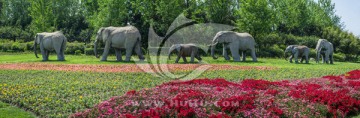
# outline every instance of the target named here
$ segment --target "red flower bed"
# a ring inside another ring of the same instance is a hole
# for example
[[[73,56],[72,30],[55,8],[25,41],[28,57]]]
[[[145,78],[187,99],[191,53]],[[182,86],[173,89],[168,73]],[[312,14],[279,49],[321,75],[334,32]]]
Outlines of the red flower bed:
[[[127,118],[168,117],[200,117],[219,118],[242,117],[345,117],[351,115],[358,115],[360,107],[360,70],[355,70],[340,76],[325,76],[321,78],[272,82],[264,80],[258,80],[250,79],[239,82],[230,82],[223,79],[196,79],[188,81],[175,81],[163,84],[151,89],[146,89],[138,91],[128,91],[125,95],[113,97],[109,100],[103,102],[95,106],[91,109],[76,113],[69,117],[123,117]]]

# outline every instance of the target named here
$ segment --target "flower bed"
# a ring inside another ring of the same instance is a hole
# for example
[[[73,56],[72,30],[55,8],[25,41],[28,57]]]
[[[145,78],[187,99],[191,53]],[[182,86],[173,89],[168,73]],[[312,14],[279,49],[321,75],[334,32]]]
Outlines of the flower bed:
[[[68,71],[89,72],[142,72],[144,71],[139,68],[139,66],[143,66],[146,64],[141,64],[137,65],[133,64],[109,65],[95,65],[73,64],[49,64],[27,63],[17,63],[15,64],[0,64],[0,69],[7,70],[47,70],[64,71]],[[217,64],[219,65],[214,65],[210,68],[209,69],[210,71],[223,70],[249,70],[253,69],[260,70],[272,70],[273,68],[274,67],[258,66],[237,66],[221,64]],[[166,64],[171,72],[180,71],[188,71],[193,70],[200,66],[200,64]]]
[[[337,76],[326,76],[319,78],[285,81],[278,81],[274,82],[263,80],[248,79],[237,83],[227,81],[224,79],[196,79],[188,81],[176,81],[165,83],[154,88],[137,91],[130,91],[122,96],[116,96],[95,106],[91,109],[76,113],[69,117],[124,117],[128,118],[145,117],[200,117],[219,118],[242,117],[335,117],[342,117],[359,114],[360,104],[360,70],[354,70],[343,75]]]

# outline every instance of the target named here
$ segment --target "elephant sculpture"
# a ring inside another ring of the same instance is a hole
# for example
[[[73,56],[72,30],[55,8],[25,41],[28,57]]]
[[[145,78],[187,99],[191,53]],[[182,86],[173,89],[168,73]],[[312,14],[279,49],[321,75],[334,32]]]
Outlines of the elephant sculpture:
[[[98,30],[94,44],[94,52],[96,57],[99,58],[99,56],[97,53],[97,46],[100,40],[101,41],[105,44],[105,46],[101,61],[107,61],[107,57],[109,53],[109,51],[111,47],[115,49],[116,57],[117,61],[122,61],[122,56],[121,49],[125,49],[126,51],[126,57],[125,61],[130,61],[131,56],[133,51],[134,50],[139,57],[140,61],[145,59],[141,51],[141,46],[140,48],[141,40],[141,35],[139,31],[136,27],[129,25],[130,26],[120,27],[103,27]]]
[[[36,57],[39,58],[36,50],[37,44],[39,44],[43,60],[41,61],[47,61],[49,56],[50,51],[56,50],[55,51],[57,55],[57,60],[61,61],[65,61],[65,59],[64,52],[66,47],[67,39],[60,30],[55,32],[46,32],[38,33],[35,35],[35,39],[33,49]]]
[[[309,58],[310,50],[307,46],[291,45],[289,46],[285,49],[285,51],[284,56],[287,61],[287,56],[286,54],[290,52],[291,54],[290,59],[290,63],[292,63],[292,59],[295,58],[295,63],[299,63],[298,60],[298,58],[301,58],[301,61],[299,62],[303,63],[304,58],[307,64],[308,62],[309,64]]]
[[[193,63],[194,62],[194,58],[195,58],[200,61],[202,60],[202,59],[199,54],[199,48],[194,44],[175,44],[171,46],[169,50],[169,54],[168,57],[170,61],[171,52],[172,53],[175,49],[177,52],[177,58],[175,62],[175,63],[179,63],[178,62],[180,58],[181,57],[182,57],[184,62],[187,63],[186,57],[191,57],[191,61],[189,62]]]
[[[223,45],[223,55],[225,59],[226,60],[230,60],[230,58],[227,53],[226,49],[230,49],[234,61],[240,61],[240,58],[239,49],[242,53],[242,61],[245,61],[246,59],[246,55],[245,51],[250,50],[251,52],[252,60],[253,62],[257,62],[257,58],[255,52],[255,47],[256,43],[253,37],[248,33],[239,33],[231,31],[219,31],[213,39],[211,46],[211,54],[214,59],[216,59],[219,57],[215,57],[214,52],[216,45],[220,43],[221,44]]]
[[[317,44],[316,47],[316,63],[319,63],[319,59],[321,54],[323,63],[329,63],[330,60],[330,64],[333,64],[333,52],[334,54],[333,44],[327,40],[325,39],[319,39]]]

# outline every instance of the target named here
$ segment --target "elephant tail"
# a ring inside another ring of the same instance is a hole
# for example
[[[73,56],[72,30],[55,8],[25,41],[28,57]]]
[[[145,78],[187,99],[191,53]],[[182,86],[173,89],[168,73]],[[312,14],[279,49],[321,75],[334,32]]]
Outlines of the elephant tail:
[[[145,58],[143,54],[144,54],[146,50],[144,50],[141,46],[141,36],[139,32],[138,31],[139,34],[136,40],[137,40],[135,44],[134,48],[137,53],[137,55],[138,55],[140,60],[144,60]]]

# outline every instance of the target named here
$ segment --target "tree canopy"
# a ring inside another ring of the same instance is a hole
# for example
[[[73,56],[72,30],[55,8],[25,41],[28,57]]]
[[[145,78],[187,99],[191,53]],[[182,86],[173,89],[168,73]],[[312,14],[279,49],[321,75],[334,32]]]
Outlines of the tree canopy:
[[[137,27],[141,31],[143,46],[147,45],[147,40],[148,30],[150,26],[154,27],[155,32],[161,36],[164,36],[173,21],[178,15],[183,14],[188,18],[196,21],[196,23],[217,23],[235,26],[238,32],[248,32],[254,36],[260,48],[268,48],[277,45],[301,44],[314,45],[314,38],[324,38],[333,42],[336,52],[339,52],[350,55],[358,55],[360,51],[359,37],[355,36],[351,33],[345,30],[340,17],[335,14],[335,9],[336,5],[329,0],[224,0],[0,0],[0,38],[7,39],[22,39],[30,42],[34,33],[41,32],[49,32],[57,30],[63,31],[70,41],[90,41],[91,36],[101,27],[112,26],[124,26],[129,23]],[[12,29],[21,33],[8,32],[8,29]],[[21,35],[28,34],[25,36]]]

